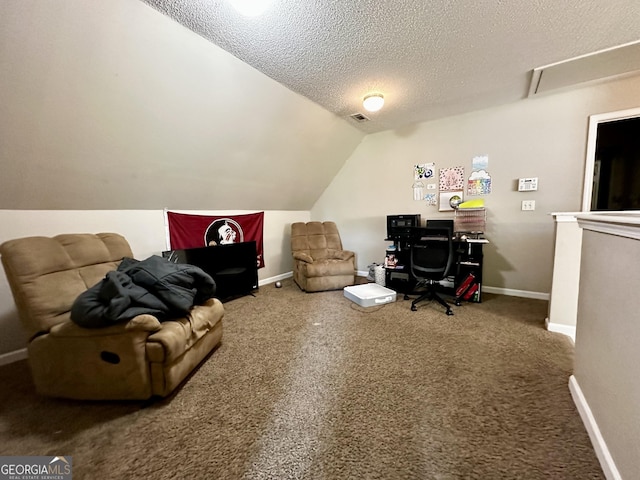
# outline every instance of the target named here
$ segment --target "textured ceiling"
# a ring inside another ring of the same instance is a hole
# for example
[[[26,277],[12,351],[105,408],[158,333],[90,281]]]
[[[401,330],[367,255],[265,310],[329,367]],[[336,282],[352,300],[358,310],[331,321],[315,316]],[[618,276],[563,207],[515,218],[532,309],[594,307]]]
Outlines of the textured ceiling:
[[[339,116],[347,118],[364,132],[371,133],[523,99],[528,95],[532,69],[640,39],[640,2],[636,0],[456,0],[275,0],[267,12],[258,17],[243,17],[223,0],[142,0],[292,90],[306,97]],[[361,106],[362,97],[372,90],[385,94],[385,107],[377,113],[367,113]],[[348,117],[355,113],[364,113],[369,122],[358,123]]]

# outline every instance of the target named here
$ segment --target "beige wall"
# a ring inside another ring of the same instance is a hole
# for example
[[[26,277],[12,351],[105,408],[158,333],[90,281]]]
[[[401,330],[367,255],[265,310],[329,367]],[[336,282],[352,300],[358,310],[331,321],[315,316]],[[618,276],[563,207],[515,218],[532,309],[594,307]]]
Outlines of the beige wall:
[[[1,0],[0,13],[0,209],[217,209],[308,210],[363,137],[352,125],[278,83],[138,0]]]
[[[484,286],[526,292],[549,293],[552,275],[554,235],[554,222],[550,212],[581,210],[588,118],[593,114],[640,106],[640,77],[636,77],[534,99],[528,99],[508,105],[367,136],[310,211],[313,219],[330,219],[336,221],[342,233],[345,246],[358,251],[358,268],[363,271],[370,262],[383,260],[385,248],[385,220],[387,214],[420,213],[423,219],[452,217],[412,199],[412,167],[416,163],[435,162],[436,168],[464,166],[468,175],[474,155],[489,155],[489,171],[493,179],[492,193],[485,197],[488,221],[486,234],[492,243],[485,248]],[[518,193],[516,183],[519,177],[539,177],[538,192]],[[536,200],[536,211],[521,211],[521,200]]]
[[[334,219],[340,227],[345,246],[357,252],[359,270],[384,257],[386,214],[419,212],[425,218],[451,216],[412,200],[412,168],[415,163],[435,162],[437,168],[462,165],[469,171],[472,156],[488,154],[494,192],[485,198],[488,211],[485,286],[517,292],[549,293],[552,274],[553,228],[552,211],[574,211],[580,208],[588,115],[640,106],[640,79],[636,77],[372,135],[365,137],[348,123],[289,90],[137,0],[90,1],[4,0],[0,4],[0,208],[10,212],[10,223],[19,216],[14,211],[62,210],[64,230],[84,228],[84,223],[73,224],[67,211],[125,211],[160,211],[164,208],[226,211],[251,210],[311,212],[311,219]],[[531,194],[516,193],[516,179],[525,176],[539,176],[539,191]],[[522,199],[536,199],[537,211],[521,212]],[[145,224],[135,221],[126,227],[131,234]],[[15,237],[18,231],[12,228],[2,231],[5,238]]]
[[[579,397],[584,404],[577,403],[602,462],[608,460],[610,465],[605,465],[605,471],[618,471],[620,476],[607,476],[611,478],[640,479],[640,463],[637,456],[640,451],[640,384],[638,380],[637,367],[640,363],[640,325],[638,321],[640,302],[637,290],[640,283],[640,271],[633,267],[640,264],[640,216],[636,224],[633,228],[635,237],[631,238],[584,229],[582,244],[582,259],[574,367],[574,399],[578,389],[582,393]],[[599,435],[593,435],[593,431],[599,431]],[[591,416],[584,414],[590,410]]]
[[[135,257],[141,259],[160,253],[167,249],[164,210],[106,210],[52,211],[0,210],[0,243],[10,239],[38,235],[51,236],[63,233],[83,233],[116,232],[125,236],[129,242]],[[264,220],[263,241],[265,265],[258,273],[260,282],[268,281],[292,271],[292,258],[290,252],[290,224],[297,221],[309,221],[310,215],[308,211],[265,211]],[[9,354],[26,346],[24,333],[17,317],[13,300],[4,272],[0,276],[0,365],[4,354]],[[253,212],[236,210],[214,211],[204,210],[190,213],[213,215],[227,215]]]

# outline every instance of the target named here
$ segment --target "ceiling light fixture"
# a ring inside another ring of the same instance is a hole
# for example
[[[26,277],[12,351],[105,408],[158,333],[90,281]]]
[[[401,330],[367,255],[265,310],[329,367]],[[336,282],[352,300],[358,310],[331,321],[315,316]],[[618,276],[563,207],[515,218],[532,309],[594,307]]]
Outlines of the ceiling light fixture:
[[[227,0],[240,14],[247,16],[256,16],[262,14],[268,8],[272,1],[273,0]]]
[[[363,107],[370,112],[374,112],[378,111],[383,107],[384,103],[384,98],[382,94],[378,93],[373,93],[375,94],[370,94],[364,97],[363,103]]]

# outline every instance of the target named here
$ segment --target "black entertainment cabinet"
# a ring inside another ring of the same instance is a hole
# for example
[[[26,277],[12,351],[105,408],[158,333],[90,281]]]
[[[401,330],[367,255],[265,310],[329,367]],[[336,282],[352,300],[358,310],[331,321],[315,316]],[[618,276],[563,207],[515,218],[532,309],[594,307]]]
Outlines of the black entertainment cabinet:
[[[213,277],[216,284],[216,298],[225,301],[240,296],[250,294],[258,288],[258,266],[256,244],[255,240],[240,243],[185,249],[179,249],[162,252],[162,256],[175,263],[185,263],[197,266]]]

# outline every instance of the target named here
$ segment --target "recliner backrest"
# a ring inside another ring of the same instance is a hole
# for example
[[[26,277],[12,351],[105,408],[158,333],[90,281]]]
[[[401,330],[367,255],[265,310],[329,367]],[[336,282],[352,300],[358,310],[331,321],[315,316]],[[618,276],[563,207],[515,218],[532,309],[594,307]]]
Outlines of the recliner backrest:
[[[291,233],[291,241],[292,251],[306,253],[316,260],[329,257],[329,250],[343,250],[340,236],[335,222],[329,221],[321,222],[317,221],[307,222],[297,222],[292,224]]]
[[[5,272],[17,307],[18,313],[30,339],[58,324],[68,320],[71,307],[78,295],[104,278],[109,271],[115,270],[123,258],[133,256],[128,242],[120,235],[113,233],[100,233],[98,234],[65,234],[52,237],[29,237],[7,241],[0,245],[0,253]]]

